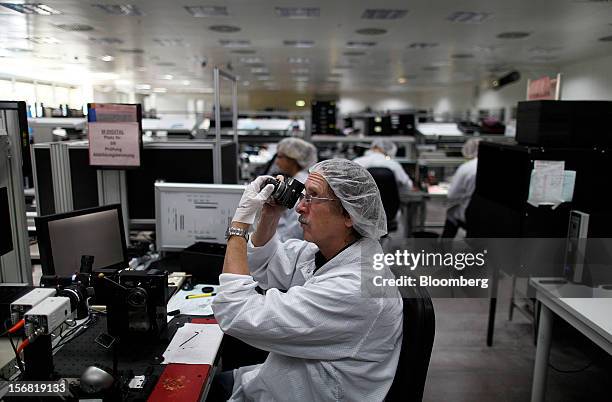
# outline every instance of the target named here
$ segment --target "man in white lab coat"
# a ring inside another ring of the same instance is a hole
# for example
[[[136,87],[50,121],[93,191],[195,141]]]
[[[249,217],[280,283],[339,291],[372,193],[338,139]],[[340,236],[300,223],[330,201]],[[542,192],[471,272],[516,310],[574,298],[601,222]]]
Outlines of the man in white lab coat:
[[[393,172],[400,192],[411,191],[413,184],[410,178],[399,163],[393,159],[397,151],[397,146],[390,140],[380,138],[373,141],[370,150],[366,151],[364,156],[356,158],[353,161],[366,168],[388,168]]]
[[[231,401],[253,400],[258,401],[383,401],[391,385],[398,364],[402,335],[402,301],[396,288],[387,289],[378,294],[369,293],[373,254],[382,252],[378,239],[386,232],[386,220],[378,189],[370,174],[362,167],[348,160],[334,159],[318,163],[310,170],[304,195],[297,208],[306,241],[293,240],[281,244],[274,232],[283,209],[265,202],[273,191],[271,184],[262,189],[265,177],[260,177],[247,187],[228,231],[229,235],[223,273],[220,277],[220,290],[212,305],[215,316],[223,331],[253,346],[270,352],[264,364],[240,368],[234,371]],[[261,219],[250,240],[243,236],[261,209]],[[375,275],[392,278],[391,272],[385,267]],[[263,295],[255,291],[258,285],[266,291]]]
[[[308,169],[314,165],[317,161],[317,150],[314,145],[298,138],[285,138],[278,143],[275,163],[281,173],[297,180],[304,184],[308,176]],[[280,240],[285,241],[289,239],[303,239],[303,232],[298,221],[299,215],[295,208],[290,209],[285,209],[279,221],[277,228],[277,233]]]
[[[472,138],[465,142],[462,151],[464,157],[470,160],[459,166],[452,179],[448,190],[447,199],[447,209],[445,225],[441,237],[451,239],[455,237],[460,227],[466,228],[465,212],[471,200],[476,184],[478,144],[480,139],[476,138]]]

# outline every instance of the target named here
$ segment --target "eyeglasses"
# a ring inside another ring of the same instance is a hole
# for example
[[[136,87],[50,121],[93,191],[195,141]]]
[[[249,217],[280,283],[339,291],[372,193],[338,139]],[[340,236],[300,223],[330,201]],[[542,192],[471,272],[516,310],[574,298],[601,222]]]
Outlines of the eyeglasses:
[[[337,200],[333,198],[322,197],[318,197],[306,194],[301,193],[299,196],[299,200],[301,203],[302,199],[306,204],[310,204],[314,201],[320,202],[327,201],[333,201]]]

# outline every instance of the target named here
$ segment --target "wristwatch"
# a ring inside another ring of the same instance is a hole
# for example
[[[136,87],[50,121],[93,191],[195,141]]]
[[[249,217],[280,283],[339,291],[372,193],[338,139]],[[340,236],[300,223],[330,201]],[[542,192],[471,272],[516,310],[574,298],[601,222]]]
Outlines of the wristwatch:
[[[228,227],[225,233],[225,239],[227,240],[232,236],[238,236],[242,237],[248,242],[249,238],[249,234],[247,229],[244,229],[236,227],[228,226]]]

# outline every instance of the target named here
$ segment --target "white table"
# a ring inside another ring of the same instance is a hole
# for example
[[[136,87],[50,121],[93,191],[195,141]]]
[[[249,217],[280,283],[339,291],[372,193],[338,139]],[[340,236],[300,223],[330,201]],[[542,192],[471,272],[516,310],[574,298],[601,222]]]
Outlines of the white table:
[[[612,355],[612,290],[595,289],[569,283],[553,283],[555,278],[533,278],[529,281],[536,290],[536,298],[542,304],[540,316],[531,398],[531,402],[539,402],[544,401],[547,373],[552,334],[552,325],[553,313],[562,318],[603,349],[608,353]]]

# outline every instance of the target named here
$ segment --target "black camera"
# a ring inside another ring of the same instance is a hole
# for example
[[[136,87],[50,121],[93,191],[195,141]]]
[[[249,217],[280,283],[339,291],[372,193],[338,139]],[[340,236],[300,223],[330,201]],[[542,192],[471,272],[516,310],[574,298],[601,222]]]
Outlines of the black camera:
[[[289,209],[294,207],[304,189],[304,184],[293,178],[286,178],[284,182],[273,178],[268,178],[265,182],[264,187],[270,184],[274,184],[274,191],[271,195],[277,204],[284,206]]]

